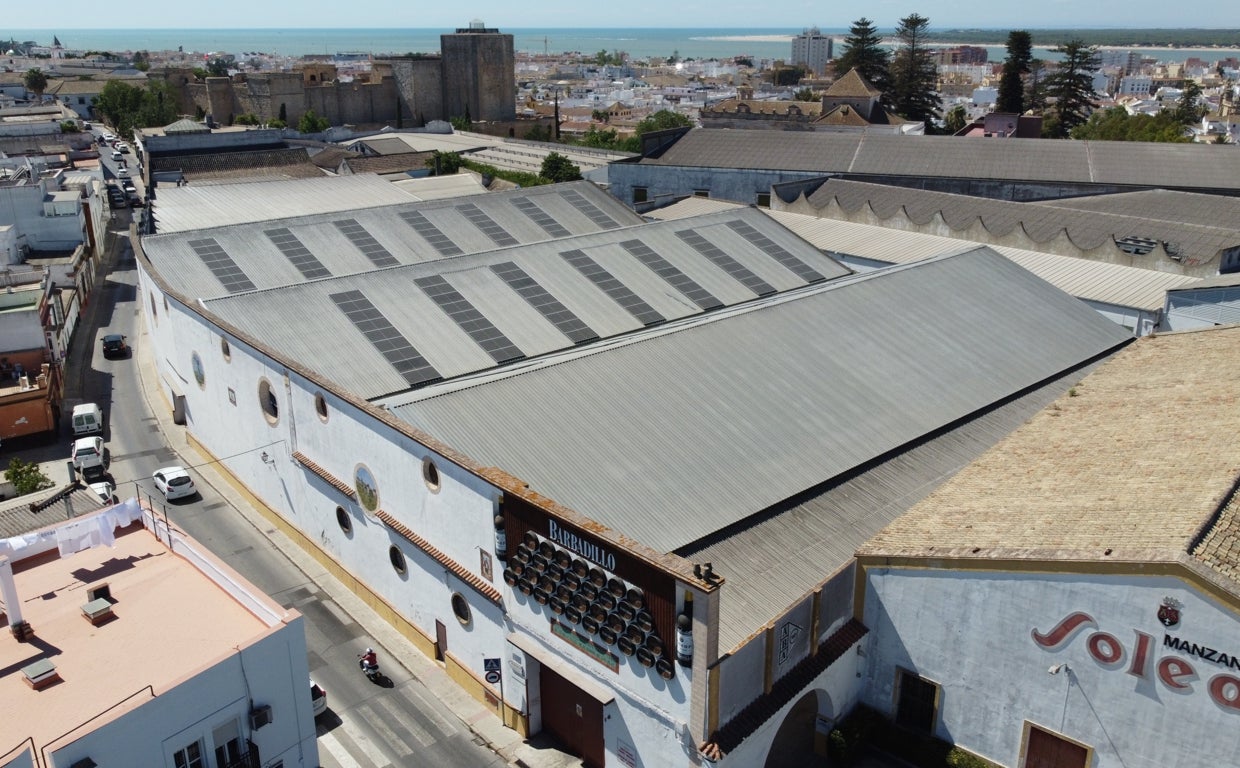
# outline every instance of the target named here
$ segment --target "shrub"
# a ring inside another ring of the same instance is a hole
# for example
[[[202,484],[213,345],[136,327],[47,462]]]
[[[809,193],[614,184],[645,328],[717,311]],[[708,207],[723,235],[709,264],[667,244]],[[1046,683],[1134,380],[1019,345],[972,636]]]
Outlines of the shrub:
[[[38,464],[24,461],[18,458],[14,458],[10,461],[8,469],[4,471],[5,479],[13,485],[17,495],[25,495],[43,489],[51,487],[53,483],[41,470]]]
[[[947,768],[995,768],[995,764],[985,759],[957,747],[952,747],[947,756],[946,761]]]

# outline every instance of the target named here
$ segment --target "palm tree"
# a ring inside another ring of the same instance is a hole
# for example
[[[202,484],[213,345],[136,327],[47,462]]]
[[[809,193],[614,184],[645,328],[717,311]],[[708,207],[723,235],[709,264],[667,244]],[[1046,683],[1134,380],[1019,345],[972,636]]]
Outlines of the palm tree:
[[[41,103],[44,91],[48,84],[48,77],[38,68],[33,68],[26,71],[23,77],[23,82],[27,90],[33,92],[36,96],[36,100]]]

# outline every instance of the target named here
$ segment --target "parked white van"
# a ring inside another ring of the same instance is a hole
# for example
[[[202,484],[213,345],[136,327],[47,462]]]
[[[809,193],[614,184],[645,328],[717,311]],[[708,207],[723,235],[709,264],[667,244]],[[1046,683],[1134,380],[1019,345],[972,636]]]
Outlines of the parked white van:
[[[94,403],[84,403],[74,407],[72,413],[72,429],[74,435],[86,435],[102,433],[104,429],[104,414],[98,405]]]

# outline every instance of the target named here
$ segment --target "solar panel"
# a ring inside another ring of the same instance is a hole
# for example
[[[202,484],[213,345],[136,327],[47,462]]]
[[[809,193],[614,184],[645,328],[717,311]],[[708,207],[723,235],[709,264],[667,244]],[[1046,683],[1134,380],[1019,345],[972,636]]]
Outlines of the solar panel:
[[[724,306],[722,302],[640,240],[628,240],[620,243],[626,250],[703,310],[709,310]]]
[[[780,246],[746,222],[733,220],[726,223],[729,227],[802,279],[809,283],[825,280],[825,276],[815,270],[799,258]]]
[[[598,334],[589,327],[537,282],[513,262],[504,262],[490,267],[493,272],[574,343],[580,343],[598,338]]]
[[[361,291],[352,290],[329,295],[333,302],[411,386],[416,386],[443,378],[428,362],[365,296]]]
[[[263,231],[307,280],[330,276],[330,271],[286,228],[279,228]]]
[[[579,211],[585,214],[590,220],[603,229],[611,229],[621,225],[575,190],[565,190],[560,193],[561,197]]]
[[[676,235],[712,262],[759,296],[775,293],[776,289],[741,264],[732,257],[708,241],[693,229],[677,231]]]
[[[507,246],[516,245],[520,242],[510,234],[487,214],[471,202],[457,206],[457,210],[466,216],[470,221],[499,246]]]
[[[570,232],[532,201],[527,198],[521,198],[513,201],[514,206],[544,230],[549,235],[554,238],[558,238],[571,236]]]
[[[414,282],[463,330],[499,364],[525,357],[523,352],[517,347],[461,294],[448,283],[441,275],[416,278]]]
[[[441,254],[447,256],[459,255],[463,253],[462,249],[455,244],[421,213],[416,211],[404,211],[398,214]]]
[[[379,243],[375,239],[366,229],[355,220],[351,219],[345,219],[333,222],[342,233],[377,267],[385,267],[399,265],[399,261]]]
[[[662,322],[666,319],[595,261],[580,250],[575,249],[569,251],[561,252],[561,256],[610,297],[628,311],[644,325],[649,325]]]
[[[187,242],[229,293],[256,290],[255,286],[242,270],[213,238],[200,239]]]

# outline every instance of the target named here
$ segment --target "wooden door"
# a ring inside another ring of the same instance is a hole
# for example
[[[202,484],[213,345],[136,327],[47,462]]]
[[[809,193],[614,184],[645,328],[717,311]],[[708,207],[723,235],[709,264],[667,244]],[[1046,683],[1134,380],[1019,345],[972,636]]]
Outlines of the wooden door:
[[[436,630],[436,634],[435,659],[442,662],[448,649],[448,643],[446,627],[441,621],[435,620]]]
[[[1024,768],[1086,768],[1088,759],[1088,749],[1035,726],[1030,726],[1026,757]]]
[[[543,664],[540,671],[543,728],[563,744],[566,750],[582,758],[585,768],[603,768],[605,760],[605,748],[603,732],[603,705]]]

